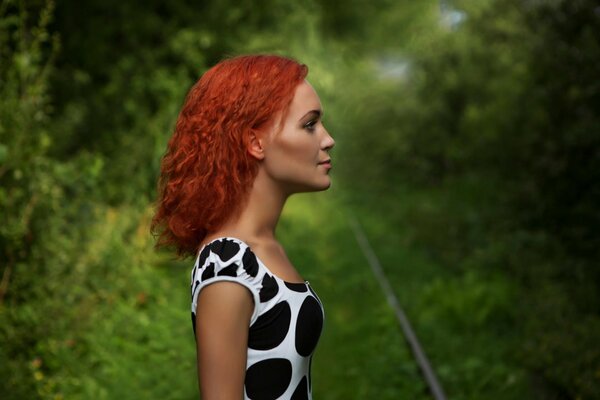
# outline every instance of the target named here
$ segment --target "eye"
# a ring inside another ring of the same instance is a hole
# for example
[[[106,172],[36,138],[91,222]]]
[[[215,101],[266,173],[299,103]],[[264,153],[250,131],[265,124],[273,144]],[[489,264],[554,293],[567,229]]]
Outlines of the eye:
[[[304,128],[310,132],[314,132],[316,128],[317,120],[312,120],[308,122],[304,125]]]

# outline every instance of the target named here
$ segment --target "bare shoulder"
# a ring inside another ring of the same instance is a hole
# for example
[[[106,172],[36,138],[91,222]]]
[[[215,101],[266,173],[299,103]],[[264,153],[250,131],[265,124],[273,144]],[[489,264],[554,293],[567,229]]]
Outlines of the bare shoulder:
[[[235,282],[225,281],[219,281],[206,286],[199,294],[196,315],[202,314],[202,318],[206,321],[209,315],[213,314],[217,316],[221,313],[225,313],[233,318],[238,319],[242,317],[249,321],[253,311],[253,297],[249,290],[245,287]]]

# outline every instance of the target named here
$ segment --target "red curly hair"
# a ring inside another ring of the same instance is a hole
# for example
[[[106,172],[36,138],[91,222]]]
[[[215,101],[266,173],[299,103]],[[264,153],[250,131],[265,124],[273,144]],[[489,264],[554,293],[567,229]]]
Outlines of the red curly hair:
[[[162,160],[158,189],[157,209],[151,224],[151,230],[158,238],[156,247],[174,246],[178,256],[192,256],[196,254],[202,241],[208,233],[217,229],[233,214],[240,212],[258,171],[258,161],[247,151],[251,132],[260,132],[271,126],[278,112],[286,113],[293,98],[297,85],[307,76],[308,68],[294,60],[276,55],[245,55],[223,60],[205,72],[189,91],[177,120],[175,129]]]

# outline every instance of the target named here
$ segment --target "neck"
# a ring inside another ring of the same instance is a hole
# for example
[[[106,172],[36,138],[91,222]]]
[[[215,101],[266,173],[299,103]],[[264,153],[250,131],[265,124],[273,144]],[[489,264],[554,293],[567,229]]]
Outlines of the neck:
[[[250,242],[261,242],[275,240],[275,230],[286,201],[289,196],[269,177],[264,172],[261,167],[249,193],[248,199],[238,217],[227,222],[218,230],[241,238]]]

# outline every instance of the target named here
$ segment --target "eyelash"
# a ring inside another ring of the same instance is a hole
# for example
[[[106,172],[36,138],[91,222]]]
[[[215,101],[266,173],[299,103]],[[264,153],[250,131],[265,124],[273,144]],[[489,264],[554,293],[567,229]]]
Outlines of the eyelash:
[[[315,130],[315,126],[317,123],[317,121],[315,120],[311,120],[313,121],[310,121],[304,125],[304,128],[310,132],[314,132]]]

